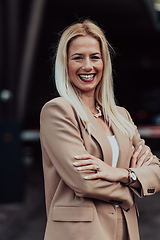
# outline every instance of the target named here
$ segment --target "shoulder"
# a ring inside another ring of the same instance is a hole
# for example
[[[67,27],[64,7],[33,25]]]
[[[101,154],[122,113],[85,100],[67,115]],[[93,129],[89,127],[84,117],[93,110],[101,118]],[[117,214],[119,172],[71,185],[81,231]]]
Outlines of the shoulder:
[[[65,106],[70,106],[71,105],[69,101],[66,99],[62,97],[58,97],[56,98],[55,98],[51,100],[44,104],[43,108],[42,109],[42,110],[49,107],[54,106],[60,106],[58,107]]]
[[[49,109],[53,109],[53,107],[56,112],[59,108],[60,109],[72,108],[71,103],[66,99],[62,97],[58,97],[56,98],[55,98],[51,100],[44,104],[44,106],[42,108],[41,113],[42,113],[47,110]]]
[[[62,97],[57,97],[47,102],[42,108],[40,116],[41,118],[45,116],[51,116],[56,118],[57,117],[64,116],[64,117],[68,116],[72,116],[76,114],[76,112],[71,103],[66,99]]]
[[[131,117],[129,112],[123,107],[117,106],[117,109],[120,114],[128,120],[130,121]]]
[[[133,120],[130,114],[125,108],[117,106],[117,109],[120,114],[129,122],[137,128],[135,125]]]

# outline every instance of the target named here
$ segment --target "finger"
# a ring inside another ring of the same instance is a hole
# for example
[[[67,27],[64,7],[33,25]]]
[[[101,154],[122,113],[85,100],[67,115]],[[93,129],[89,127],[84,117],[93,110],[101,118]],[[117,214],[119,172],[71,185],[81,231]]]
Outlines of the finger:
[[[99,174],[92,174],[94,175],[85,176],[84,179],[87,180],[97,179],[100,178]]]
[[[153,157],[150,158],[150,159],[146,161],[143,165],[149,166],[153,160]]]
[[[130,168],[135,168],[136,166],[136,158],[131,158],[130,164]]]
[[[79,161],[73,163],[73,165],[77,167],[78,166],[82,166],[91,165],[95,164],[95,161],[90,159],[88,159]]]
[[[135,149],[133,145],[132,147],[132,155],[130,165],[131,168],[135,168],[136,167],[137,157],[139,153],[141,150],[141,145],[135,153],[134,154]]]
[[[88,166],[81,167],[77,167],[77,170],[80,171],[91,170],[98,171],[99,170],[99,166],[95,165],[86,165]]]
[[[139,147],[135,152],[132,157],[135,158],[137,158],[142,149],[142,145],[139,146]]]
[[[131,158],[130,167],[134,168],[135,166],[135,160],[137,160],[132,157]],[[134,147],[133,145],[132,147],[132,156],[133,156],[135,148]]]
[[[92,155],[88,154],[84,154],[86,155],[77,155],[73,157],[78,160],[83,160],[92,158]]]
[[[132,146],[132,156],[134,153],[135,149],[133,145]]]
[[[135,168],[137,163],[137,158],[140,152],[141,152],[142,146],[141,144],[137,150],[136,150],[134,154],[132,154],[131,162],[130,163],[130,167]],[[132,145],[132,153],[134,149],[135,149]]]
[[[143,155],[137,162],[137,167],[141,167],[143,165],[144,161],[146,158],[149,152],[149,150],[147,150]]]
[[[131,169],[132,168],[136,167],[136,164],[137,158],[132,156],[131,158],[130,165]]]

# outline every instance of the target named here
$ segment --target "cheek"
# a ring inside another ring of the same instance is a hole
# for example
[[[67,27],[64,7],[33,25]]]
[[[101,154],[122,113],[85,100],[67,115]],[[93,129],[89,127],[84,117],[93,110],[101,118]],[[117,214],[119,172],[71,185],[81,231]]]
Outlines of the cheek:
[[[100,62],[97,64],[97,69],[99,72],[103,72],[104,65],[103,62],[104,61]]]
[[[103,71],[104,65],[102,60],[101,67],[102,72]]]
[[[103,64],[102,64],[100,65],[99,65],[98,69],[100,74],[104,75],[103,74]]]
[[[73,73],[73,66],[70,64],[68,64],[68,73],[70,78]]]
[[[77,71],[77,66],[76,65],[72,63],[73,64],[68,64],[68,73],[70,78],[75,75],[76,75]]]

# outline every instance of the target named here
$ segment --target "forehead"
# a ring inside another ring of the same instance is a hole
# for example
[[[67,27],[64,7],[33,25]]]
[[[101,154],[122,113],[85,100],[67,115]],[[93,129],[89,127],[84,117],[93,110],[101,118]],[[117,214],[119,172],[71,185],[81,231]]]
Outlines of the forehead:
[[[69,55],[71,52],[78,51],[83,51],[87,52],[85,51],[101,52],[100,48],[100,44],[98,40],[91,36],[87,35],[88,36],[81,36],[77,37],[72,40],[71,41],[69,45],[68,51]]]

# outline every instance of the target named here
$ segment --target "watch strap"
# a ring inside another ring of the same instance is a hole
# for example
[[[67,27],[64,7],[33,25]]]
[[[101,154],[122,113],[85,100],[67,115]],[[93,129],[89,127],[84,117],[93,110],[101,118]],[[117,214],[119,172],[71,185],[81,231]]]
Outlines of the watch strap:
[[[124,184],[126,185],[129,185],[135,182],[137,180],[133,180],[133,178],[131,176],[132,173],[136,174],[135,173],[135,172],[129,168],[126,168],[126,169],[128,172],[128,182]]]

